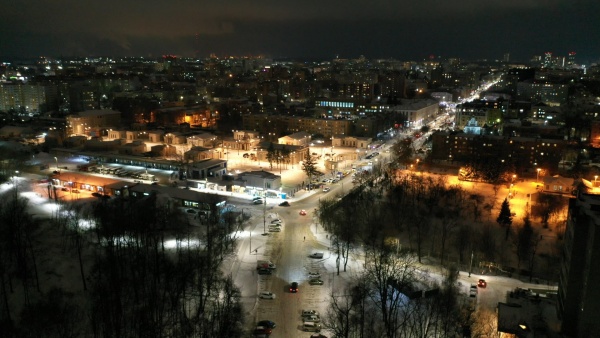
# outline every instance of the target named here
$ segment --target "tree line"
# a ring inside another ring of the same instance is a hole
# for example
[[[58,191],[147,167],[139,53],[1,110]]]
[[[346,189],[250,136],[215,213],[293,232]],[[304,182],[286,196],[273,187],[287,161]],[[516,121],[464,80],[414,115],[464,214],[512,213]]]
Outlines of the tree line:
[[[59,204],[51,219],[43,221],[29,214],[27,201],[14,195],[0,203],[0,291],[2,298],[0,309],[0,320],[3,336],[8,337],[215,337],[242,337],[244,318],[240,302],[240,293],[230,277],[221,273],[221,266],[225,258],[233,253],[236,238],[232,234],[238,225],[238,219],[222,213],[215,203],[206,203],[212,207],[200,231],[193,231],[186,216],[171,202],[153,194],[140,200],[102,199],[87,205]],[[56,243],[64,253],[63,259],[69,260],[78,271],[81,284],[45,285],[39,275],[50,271],[38,272],[43,255],[44,232],[58,232],[60,240]],[[177,246],[168,248],[166,238],[175,237]]]

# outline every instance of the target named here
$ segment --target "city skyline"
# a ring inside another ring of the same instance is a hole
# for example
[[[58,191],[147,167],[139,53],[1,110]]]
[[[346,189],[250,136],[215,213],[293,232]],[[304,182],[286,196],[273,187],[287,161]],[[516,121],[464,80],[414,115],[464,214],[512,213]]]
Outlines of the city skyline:
[[[590,43],[600,40],[600,22],[595,15],[600,9],[600,3],[590,0],[574,3],[564,0],[540,1],[488,1],[484,4],[478,1],[466,0],[450,4],[428,0],[417,3],[378,1],[372,2],[350,1],[312,4],[287,1],[269,1],[261,4],[239,1],[223,4],[185,1],[166,3],[153,0],[142,3],[109,0],[84,4],[70,0],[55,3],[33,0],[25,3],[17,2],[5,4],[0,15],[0,58],[47,56],[142,56],[155,57],[165,54],[204,57],[213,53],[217,55],[267,55],[274,58],[353,58],[363,55],[368,58],[393,58],[409,60],[422,60],[432,56],[444,58],[457,57],[468,59],[500,59],[509,52],[511,61],[527,61],[534,55],[550,52],[564,57],[571,51],[577,52],[577,63],[597,62],[600,57],[600,46]]]

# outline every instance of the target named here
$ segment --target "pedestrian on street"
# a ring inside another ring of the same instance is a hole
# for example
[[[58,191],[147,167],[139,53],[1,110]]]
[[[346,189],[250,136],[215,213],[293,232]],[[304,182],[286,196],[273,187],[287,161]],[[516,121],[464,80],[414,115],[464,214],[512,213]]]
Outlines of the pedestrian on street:
[[[305,235],[304,237],[304,242],[305,240]]]

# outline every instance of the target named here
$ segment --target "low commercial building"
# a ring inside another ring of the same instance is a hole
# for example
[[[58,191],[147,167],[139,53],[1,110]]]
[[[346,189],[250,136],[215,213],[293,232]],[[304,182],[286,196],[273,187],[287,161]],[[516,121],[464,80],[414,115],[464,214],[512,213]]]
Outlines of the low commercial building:
[[[281,193],[280,188],[282,187],[281,182],[281,176],[262,170],[263,171],[250,171],[239,174],[238,180],[244,182],[245,191],[251,195],[265,196],[270,197],[280,197]]]
[[[83,111],[76,114],[67,116],[67,135],[81,135],[91,137],[101,136],[107,133],[109,129],[121,126],[121,114],[119,111],[109,110],[86,110],[88,111]]]

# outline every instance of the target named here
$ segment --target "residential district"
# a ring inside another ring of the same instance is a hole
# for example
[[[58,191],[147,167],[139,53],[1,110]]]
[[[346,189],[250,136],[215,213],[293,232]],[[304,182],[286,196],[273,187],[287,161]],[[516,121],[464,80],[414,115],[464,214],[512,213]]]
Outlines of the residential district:
[[[321,61],[272,60],[265,57],[188,58],[166,55],[159,58],[47,58],[0,63],[0,154],[2,249],[0,321],[10,336],[32,336],[50,329],[50,323],[31,324],[33,314],[58,305],[73,317],[56,315],[51,321],[68,336],[289,337],[600,337],[600,268],[600,182],[600,64],[579,65],[574,52],[567,55],[541,54],[526,62],[512,62],[508,53],[499,60],[428,59],[423,61],[340,59]],[[107,272],[101,266],[114,264],[119,258],[120,272]],[[172,262],[174,270],[161,276],[163,261]],[[383,265],[394,271],[381,281]],[[161,250],[140,249],[159,242]],[[19,204],[28,216],[15,217]],[[190,269],[187,277],[172,272]],[[454,302],[443,301],[450,293]]]

